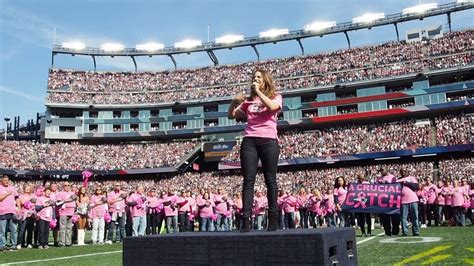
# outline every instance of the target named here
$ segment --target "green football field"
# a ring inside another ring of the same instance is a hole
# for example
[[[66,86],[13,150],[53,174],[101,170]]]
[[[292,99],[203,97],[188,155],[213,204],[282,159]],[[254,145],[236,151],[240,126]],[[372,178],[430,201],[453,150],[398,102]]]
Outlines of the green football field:
[[[382,230],[376,228],[374,237],[357,237],[358,261],[360,265],[474,265],[474,226],[466,227],[445,227],[421,229],[421,237],[387,237],[382,235]],[[90,245],[79,247],[57,248],[52,246],[49,250],[24,249],[17,251],[0,253],[0,265],[65,265],[69,266],[76,265],[122,265],[122,245],[118,244],[109,245],[95,246]]]

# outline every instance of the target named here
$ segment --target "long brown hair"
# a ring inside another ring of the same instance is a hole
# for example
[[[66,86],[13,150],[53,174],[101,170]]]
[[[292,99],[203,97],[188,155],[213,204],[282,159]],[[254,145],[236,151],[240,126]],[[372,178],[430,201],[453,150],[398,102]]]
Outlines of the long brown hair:
[[[274,81],[271,75],[268,71],[261,69],[257,69],[257,70],[253,72],[252,78],[252,82],[255,75],[258,71],[259,72],[261,73],[263,82],[263,89],[261,89],[261,92],[266,96],[271,99],[276,95],[276,89]],[[254,91],[251,91],[249,98],[249,100],[253,100],[257,95]]]

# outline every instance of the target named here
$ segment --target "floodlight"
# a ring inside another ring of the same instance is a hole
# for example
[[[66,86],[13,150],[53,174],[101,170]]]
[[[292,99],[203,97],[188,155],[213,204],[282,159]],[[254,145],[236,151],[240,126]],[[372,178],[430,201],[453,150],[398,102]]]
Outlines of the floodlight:
[[[219,44],[228,44],[240,41],[244,39],[244,36],[242,35],[226,35],[215,39],[215,42]]]
[[[314,22],[311,24],[305,26],[304,29],[306,31],[322,31],[322,30],[336,26],[336,22],[332,21],[323,21],[321,22]]]
[[[62,45],[63,49],[64,48],[75,50],[83,50],[85,48],[85,44],[81,42],[63,42]]]
[[[147,42],[149,43],[140,44],[136,45],[136,50],[145,51],[151,52],[159,50],[164,49],[165,45],[161,43]]]
[[[438,7],[438,4],[436,3],[425,3],[427,4],[422,4],[410,7],[403,9],[402,13],[406,15],[409,14],[421,14],[429,10],[430,10],[434,9]]]
[[[272,38],[287,34],[289,33],[289,30],[287,29],[273,29],[266,31],[258,33],[261,38]]]
[[[188,40],[190,39],[175,43],[174,46],[176,48],[189,49],[198,46],[202,45],[202,41],[198,40]]]
[[[356,17],[352,19],[352,23],[369,23],[377,20],[382,19],[386,16],[385,15],[384,13],[368,13],[361,16],[357,17]]]

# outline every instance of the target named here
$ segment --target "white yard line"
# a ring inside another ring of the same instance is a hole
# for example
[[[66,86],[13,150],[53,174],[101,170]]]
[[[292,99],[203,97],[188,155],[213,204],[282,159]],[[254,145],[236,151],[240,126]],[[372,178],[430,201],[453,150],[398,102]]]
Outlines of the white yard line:
[[[104,252],[94,253],[79,255],[69,256],[65,257],[61,257],[46,259],[37,260],[23,261],[15,262],[0,264],[1,265],[16,265],[33,263],[37,263],[50,261],[63,260],[75,258],[87,257],[91,256],[104,255],[117,253],[121,253],[123,251],[121,250],[117,250],[119,251],[114,251]]]
[[[361,244],[367,242],[376,238],[376,237],[384,235],[384,233],[380,233],[380,234],[364,239],[357,242],[357,244]]]

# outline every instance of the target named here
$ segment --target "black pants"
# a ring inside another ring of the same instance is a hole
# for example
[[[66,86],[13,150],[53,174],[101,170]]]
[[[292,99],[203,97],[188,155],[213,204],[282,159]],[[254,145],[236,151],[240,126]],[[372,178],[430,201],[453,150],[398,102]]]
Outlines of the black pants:
[[[179,231],[182,232],[190,231],[190,223],[188,215],[188,212],[179,212],[178,215],[178,217]]]
[[[308,214],[309,214],[307,209],[299,209],[300,217],[300,227],[305,229],[308,228]]]
[[[146,218],[147,222],[146,231],[146,235],[155,234],[157,234],[157,214],[155,213],[147,213]]]
[[[437,217],[437,212],[436,205],[434,204],[426,204],[427,225],[427,226],[431,226],[432,224],[433,216],[435,221],[435,226],[438,226],[439,224],[439,217]]]
[[[38,219],[38,234],[39,238],[38,243],[39,246],[44,246],[48,245],[49,229],[49,222],[45,221],[40,219],[39,221]]]
[[[32,245],[33,243],[33,232],[35,228],[35,218],[31,217],[29,217],[19,223],[19,228],[18,233],[17,244],[22,246],[23,247],[27,247],[27,245]]]
[[[243,176],[244,180],[243,185],[243,217],[251,217],[251,212],[254,196],[254,190],[259,158],[262,164],[262,170],[267,188],[268,213],[276,215],[278,210],[277,205],[278,188],[276,178],[277,168],[280,148],[276,139],[251,137],[245,137],[241,145],[240,156]]]
[[[389,236],[392,235],[398,235],[399,233],[400,219],[400,214],[390,214],[392,215],[386,214],[381,214],[380,217],[384,228],[385,234]]]
[[[371,227],[372,225],[371,221],[371,217],[370,213],[357,213],[356,215],[358,224],[361,229],[362,234],[366,234],[365,224],[366,225],[367,223],[367,233],[370,234],[371,234]]]

